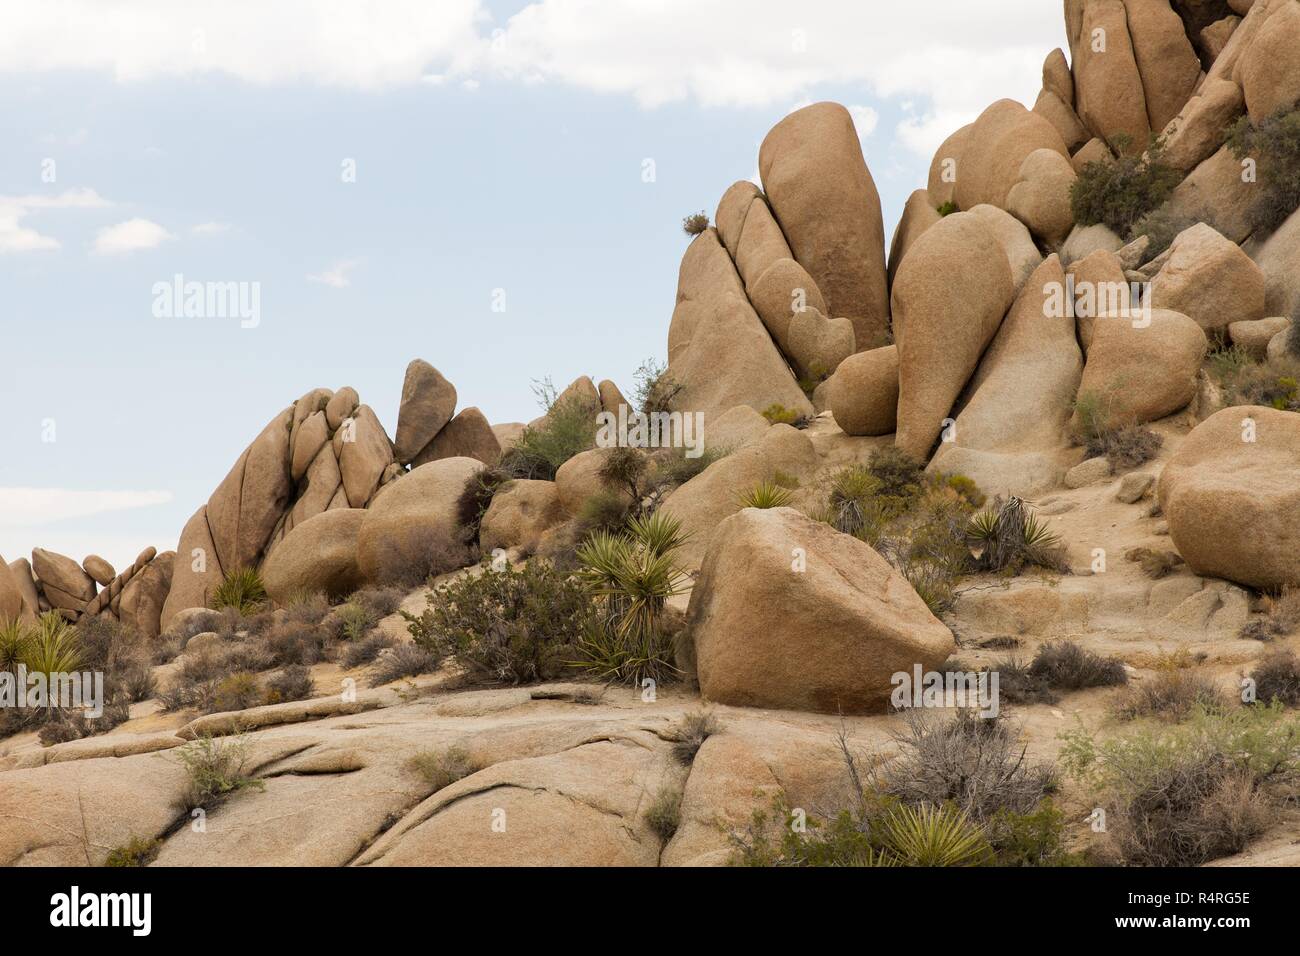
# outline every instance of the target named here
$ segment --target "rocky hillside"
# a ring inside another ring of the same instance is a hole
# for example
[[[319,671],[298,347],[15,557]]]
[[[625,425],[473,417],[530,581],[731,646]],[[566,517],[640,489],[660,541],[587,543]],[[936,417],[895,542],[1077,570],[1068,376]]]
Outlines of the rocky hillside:
[[[663,367],[647,367],[634,389],[583,377],[548,398],[540,419],[492,425],[427,361],[409,363],[393,436],[352,388],[312,390],[271,419],[182,530],[175,552],[148,550],[127,570],[44,551],[0,566],[0,665],[9,672],[105,671],[108,706],[93,720],[62,706],[9,715],[0,730],[0,861],[11,864],[313,865],[810,863],[890,859],[929,865],[887,838],[900,814],[956,814],[980,851],[958,863],[1298,864],[1300,744],[1300,263],[1300,0],[1065,0],[1065,45],[1047,55],[1035,104],[1000,100],[945,140],[887,243],[878,193],[848,110],[820,102],[784,117],[759,147],[760,181],[727,188],[710,223],[691,216]],[[783,825],[845,810],[857,837]]]

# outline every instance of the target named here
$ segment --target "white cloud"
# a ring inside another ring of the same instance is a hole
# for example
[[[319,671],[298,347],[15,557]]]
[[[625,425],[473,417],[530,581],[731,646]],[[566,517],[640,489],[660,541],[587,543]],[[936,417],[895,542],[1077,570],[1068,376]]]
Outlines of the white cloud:
[[[125,255],[136,251],[152,249],[175,237],[162,226],[149,220],[137,217],[99,230],[93,243],[92,250],[96,255]]]
[[[345,288],[350,286],[349,272],[361,263],[361,259],[347,259],[335,263],[327,270],[307,276],[308,280],[335,288]]]
[[[228,223],[213,221],[193,225],[190,230],[192,234],[201,236],[222,234],[228,232],[232,226]]]
[[[254,84],[313,82],[345,87],[380,88],[417,80],[435,60],[452,68],[469,59],[483,42],[476,27],[483,15],[480,0],[387,0],[383,3],[363,3],[352,0],[224,0],[219,5],[206,0],[113,0],[42,0],[38,3],[6,3],[0,6],[0,70],[14,72],[66,69],[108,71],[121,81],[222,72]]]
[[[849,105],[847,108],[853,120],[857,132],[860,139],[865,140],[875,131],[879,123],[879,112],[870,106],[858,105]]]
[[[57,239],[44,235],[33,229],[22,225],[21,220],[34,211],[98,208],[105,208],[113,204],[98,195],[93,189],[82,188],[65,191],[56,195],[0,196],[0,254],[59,249],[62,245]]]
[[[141,491],[131,490],[113,491],[77,490],[57,488],[0,487],[0,527],[38,527],[54,522],[84,518],[107,513],[171,503],[173,499],[171,491]]]

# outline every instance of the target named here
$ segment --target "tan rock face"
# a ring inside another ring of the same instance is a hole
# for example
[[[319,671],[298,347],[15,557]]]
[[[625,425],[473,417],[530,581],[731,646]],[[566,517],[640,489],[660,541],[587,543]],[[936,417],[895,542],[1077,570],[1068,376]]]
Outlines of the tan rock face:
[[[885,268],[884,233],[879,196],[861,153],[860,140],[849,112],[837,103],[818,103],[789,114],[769,132],[760,149],[759,170],[772,210],[796,259],[815,280],[833,316],[850,318],[854,326],[858,351],[883,343],[889,323]]]
[[[1124,0],[1127,17],[1127,26],[1143,87],[1150,129],[1161,130],[1183,107],[1200,79],[1201,65],[1181,19],[1166,0]]]
[[[1131,305],[1128,281],[1119,259],[1114,253],[1101,249],[1072,264],[1068,271],[1073,278],[1075,293],[1075,311],[1079,339],[1085,351],[1091,347],[1095,322],[1099,316],[1122,314]]]
[[[731,260],[712,229],[690,242],[680,268],[677,301],[668,333],[669,372],[682,387],[674,403],[678,410],[705,413],[706,421],[744,403],[760,412],[776,402],[801,414],[812,414],[812,408],[761,320],[750,305]]]
[[[593,448],[575,455],[560,466],[556,473],[555,482],[561,506],[569,516],[577,515],[590,498],[608,489],[598,474],[613,450],[609,448]]]
[[[1258,361],[1264,360],[1267,356],[1268,347],[1272,339],[1290,327],[1290,319],[1279,316],[1257,320],[1233,322],[1228,327],[1229,336],[1233,345],[1240,347]]]
[[[1141,423],[1158,420],[1186,406],[1196,394],[1198,373],[1208,347],[1206,336],[1197,323],[1180,313],[1154,308],[1148,327],[1135,327],[1143,318],[1101,318],[1095,323],[1092,341],[1079,389],[1079,397],[1093,396],[1101,403],[1103,411],[1114,424]],[[1077,412],[1072,424],[1078,426]]]
[[[456,389],[435,367],[420,359],[415,359],[408,365],[404,381],[394,446],[396,460],[403,464],[411,462],[451,419],[455,409],[457,398]]]
[[[1263,273],[1237,245],[1202,222],[1179,234],[1171,247],[1169,258],[1151,282],[1151,299],[1153,307],[1181,312],[1191,317],[1207,332],[1225,327],[1233,322],[1265,318],[1265,278]]]
[[[279,604],[284,605],[296,597],[316,593],[323,593],[332,598],[344,597],[358,588],[363,581],[358,562],[358,538],[365,513],[364,509],[338,509],[321,513],[296,526],[273,551],[264,564],[261,573],[268,595]]]
[[[393,446],[373,410],[368,405],[361,405],[354,412],[352,417],[344,422],[334,437],[334,448],[338,458],[342,484],[351,507],[357,508],[364,507],[378,488],[384,471],[393,460]]]
[[[837,424],[848,435],[883,435],[895,432],[899,389],[899,362],[897,346],[891,346],[858,353],[844,361],[824,386],[827,402]]]
[[[1108,162],[1113,161],[1114,157],[1106,143],[1100,138],[1093,138],[1072,155],[1071,162],[1076,173],[1082,173],[1084,169],[1089,163],[1098,162]]]
[[[741,510],[741,497],[760,483],[780,478],[803,484],[811,481],[819,465],[819,459],[811,439],[804,433],[788,425],[771,425],[760,440],[733,451],[669,494],[661,507],[662,512],[681,521],[683,530],[691,534],[680,550],[680,560],[686,568],[699,567],[714,532],[721,521]]]
[[[1060,251],[1062,262],[1068,267],[1099,250],[1117,252],[1125,245],[1122,239],[1104,224],[1096,224],[1088,227],[1077,226],[1071,231]]]
[[[986,109],[973,125],[964,145],[959,167],[955,198],[958,206],[966,212],[983,203],[1005,209],[1009,192],[1018,180],[1021,165],[1030,154],[1039,149],[1049,149],[1068,159],[1069,153],[1060,134],[1048,120],[1027,110],[1019,102],[1006,99],[996,102]]]
[[[891,242],[888,260],[888,279],[891,289],[898,268],[903,258],[918,236],[942,218],[927,189],[921,189],[913,192],[907,201]]]
[[[737,406],[715,419],[709,426],[705,435],[705,442],[707,450],[732,451],[761,439],[773,425],[761,414],[748,406]]]
[[[974,124],[968,124],[954,132],[940,146],[932,160],[928,176],[927,189],[936,209],[949,202],[956,202],[956,190],[962,167],[962,158]]]
[[[900,371],[896,445],[917,460],[928,460],[930,450],[953,406],[1014,298],[1013,280],[1005,252],[980,219],[968,213],[954,213],[923,233],[901,266],[894,285],[892,310]]]
[[[1144,87],[1129,31],[1127,11],[1123,0],[1066,0],[1067,28],[1071,46],[1078,115],[1095,136],[1111,142],[1120,135],[1128,138],[1131,150],[1141,151],[1149,138],[1150,124]]]
[[[122,590],[118,611],[121,622],[137,633],[146,641],[153,641],[161,632],[161,618],[166,599],[171,589],[176,553],[169,551],[158,555],[128,581]]]
[[[1300,416],[1266,407],[1246,406],[1223,409],[1196,427],[1170,459],[1159,479],[1158,494],[1175,547],[1197,574],[1225,578],[1254,588],[1271,589],[1300,584],[1300,487],[1294,479],[1300,467]]]
[[[470,458],[448,458],[422,465],[395,482],[366,510],[357,538],[357,561],[364,580],[374,583],[397,578],[412,567],[432,569],[432,573],[443,573],[468,565],[473,555],[465,542],[457,513],[457,501],[470,478],[484,467],[482,463]]]
[[[633,404],[623,394],[614,381],[606,379],[601,381],[598,386],[598,391],[601,407],[603,411],[617,415],[620,407],[625,406],[632,410]],[[492,430],[496,432],[494,426]]]
[[[40,548],[33,549],[32,564],[37,577],[43,585],[55,588],[65,595],[83,603],[92,600],[96,594],[96,586],[92,577],[84,571],[76,561],[66,556]],[[68,607],[68,605],[56,603],[55,607]]]
[[[1219,20],[1202,29],[1199,34],[1199,48],[1208,59],[1212,61],[1217,59],[1227,46],[1234,32],[1241,22],[1241,18],[1236,16],[1229,16]]]
[[[1057,131],[1067,149],[1072,152],[1080,147],[1090,139],[1091,135],[1072,108],[1065,103],[1052,91],[1043,88],[1034,104],[1032,112],[1048,120]]]
[[[1066,105],[1073,108],[1075,101],[1074,80],[1065,53],[1058,47],[1048,55],[1044,62],[1042,74],[1043,89],[1053,93]]]
[[[173,580],[161,615],[161,628],[165,631],[177,613],[190,608],[207,607],[213,593],[223,578],[223,571],[207,521],[207,506],[203,505],[191,518],[182,530],[177,548],[177,556],[173,571]]]
[[[26,558],[20,558],[6,565],[11,575],[8,580],[11,586],[17,589],[22,603],[17,608],[17,615],[23,617],[34,617],[40,613],[40,601],[30,563]],[[1,599],[5,602],[3,606],[10,612],[14,612],[11,592],[8,597]],[[0,570],[0,578],[3,578],[4,572]],[[0,588],[4,588],[4,584],[0,584]]]
[[[480,531],[480,551],[487,556],[497,549],[519,548],[527,552],[536,551],[545,532],[562,523],[567,517],[561,504],[556,482],[520,479],[510,482],[496,493],[482,521]]]
[[[1255,220],[1254,212],[1262,199],[1258,183],[1243,181],[1243,167],[1230,148],[1225,145],[1196,167],[1175,190],[1166,207],[1171,216],[1185,216],[1195,220],[1211,222],[1220,233],[1234,243],[1244,242],[1253,233]]]
[[[767,510],[746,509],[726,519],[717,528],[692,593],[687,626],[695,647],[701,695],[710,700],[732,705],[824,712],[860,713],[884,709],[893,688],[893,674],[936,668],[955,648],[950,630],[932,616],[908,582],[868,545],[788,508]],[[805,555],[806,569],[797,572],[791,564]]]
[[[1033,234],[1052,246],[1060,246],[1074,225],[1070,199],[1070,190],[1077,177],[1069,160],[1051,149],[1039,149],[1028,155],[1021,166],[1018,181],[1007,195],[1007,210],[1028,227]]]
[[[1282,110],[1292,108],[1300,101],[1300,6],[1294,3],[1281,3],[1259,30],[1258,34],[1242,56],[1240,77],[1248,110],[1253,121],[1258,123]]]
[[[1035,497],[1057,486],[1064,471],[1065,428],[1084,365],[1075,336],[1074,319],[1052,307],[1053,291],[1063,289],[1066,277],[1057,256],[1050,256],[1031,276],[996,334],[968,388],[969,399],[957,417],[952,442],[941,442],[928,470],[935,472],[957,472],[972,478],[986,494]]]
[[[0,625],[7,624],[25,617],[27,609],[24,597],[24,592],[16,575],[9,564],[0,557]]]
[[[827,306],[817,286],[805,269],[791,258],[779,258],[771,263],[747,289],[750,301],[775,342],[788,356],[790,347],[790,323],[799,307],[810,308],[825,316],[827,312]]]
[[[1162,160],[1182,173],[1187,173],[1206,160],[1223,146],[1229,126],[1243,110],[1244,98],[1240,87],[1230,80],[1207,79],[1195,96],[1190,99],[1175,118],[1164,129],[1163,136],[1165,145]]]
[[[256,566],[291,497],[292,487],[288,449],[293,408],[288,408],[272,419],[243,454],[209,499],[207,519],[220,566],[227,569]]]
[[[1256,253],[1256,260],[1266,277],[1266,311],[1273,315],[1292,315],[1300,305],[1300,270],[1294,266],[1300,259],[1300,210],[1290,216]]]
[[[1002,248],[1007,258],[1013,281],[1013,286],[1017,292],[1029,276],[1041,265],[1043,258],[1027,228],[1011,214],[998,207],[990,205],[977,205],[969,210],[970,214],[980,219]]]
[[[468,457],[477,459],[487,465],[494,465],[499,460],[502,450],[500,442],[486,418],[478,408],[471,406],[460,411],[415,458],[412,464],[417,467],[427,462],[452,457]]]
[[[106,586],[111,583],[116,574],[112,565],[100,556],[96,555],[88,555],[82,562],[83,569],[101,586]]]
[[[295,428],[291,441],[291,479],[296,482],[302,479],[319,453],[329,443],[330,433],[325,412],[320,410],[305,419]]]

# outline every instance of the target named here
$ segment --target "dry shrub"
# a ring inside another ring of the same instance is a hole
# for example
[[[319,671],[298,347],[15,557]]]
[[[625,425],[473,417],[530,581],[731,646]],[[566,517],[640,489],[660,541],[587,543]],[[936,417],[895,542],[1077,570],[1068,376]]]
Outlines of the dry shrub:
[[[1192,669],[1171,667],[1159,671],[1152,677],[1131,687],[1114,702],[1113,712],[1120,720],[1133,720],[1145,717],[1153,717],[1175,722],[1184,721],[1199,711],[1222,713],[1228,708],[1228,702],[1214,681]]]
[[[420,776],[429,789],[431,793],[442,789],[459,780],[471,775],[481,768],[465,749],[458,747],[451,747],[441,751],[425,751],[415,755],[407,763],[408,769]]]
[[[701,710],[683,716],[669,733],[667,738],[673,742],[673,755],[683,766],[690,766],[706,740],[711,736],[721,731],[721,724],[713,713],[707,710]]]
[[[1153,579],[1160,579],[1166,576],[1174,570],[1184,564],[1184,559],[1175,552],[1158,550],[1142,547],[1129,549],[1125,554],[1126,560],[1139,564],[1144,574]]]
[[[1241,637],[1263,641],[1269,641],[1275,638],[1288,636],[1300,629],[1300,589],[1285,589],[1277,598],[1266,594],[1263,599],[1263,616],[1250,621],[1243,629]]]
[[[1276,700],[1287,706],[1300,706],[1300,660],[1292,650],[1279,648],[1264,656],[1249,675],[1255,683],[1256,699],[1266,704]]]
[[[369,676],[369,684],[376,687],[401,679],[433,672],[438,668],[441,659],[418,645],[412,644],[398,644],[380,652],[372,666]]]
[[[309,699],[313,694],[315,689],[309,668],[303,665],[291,665],[284,668],[268,680],[265,695],[266,704]]]

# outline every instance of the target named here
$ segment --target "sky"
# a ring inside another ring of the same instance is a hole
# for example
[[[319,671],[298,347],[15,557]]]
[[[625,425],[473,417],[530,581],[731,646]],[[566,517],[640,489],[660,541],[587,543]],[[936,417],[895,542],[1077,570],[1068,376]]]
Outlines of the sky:
[[[143,547],[174,548],[181,529],[271,417],[312,388],[352,385],[394,433],[404,369],[416,356],[432,363],[494,423],[535,418],[534,382],[548,378],[561,387],[584,373],[632,388],[633,371],[649,357],[663,362],[687,214],[713,210],[732,182],[757,178],[757,149],[767,131],[794,108],[828,98],[850,107],[882,201],[887,238],[941,140],[1002,96],[1033,105],[1046,53],[1065,44],[1061,5],[1044,0],[931,0],[927,3],[710,0],[0,0],[0,398],[0,554],[9,562],[41,546],[79,559],[96,552],[123,569]],[[230,283],[237,297],[193,315],[172,307],[175,282]]]

